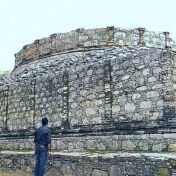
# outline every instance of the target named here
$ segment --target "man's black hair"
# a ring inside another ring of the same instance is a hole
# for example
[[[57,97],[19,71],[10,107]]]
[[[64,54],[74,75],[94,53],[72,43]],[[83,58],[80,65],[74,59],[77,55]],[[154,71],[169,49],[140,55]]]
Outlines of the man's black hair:
[[[43,118],[42,121],[42,126],[46,126],[48,123],[48,119],[47,118]]]

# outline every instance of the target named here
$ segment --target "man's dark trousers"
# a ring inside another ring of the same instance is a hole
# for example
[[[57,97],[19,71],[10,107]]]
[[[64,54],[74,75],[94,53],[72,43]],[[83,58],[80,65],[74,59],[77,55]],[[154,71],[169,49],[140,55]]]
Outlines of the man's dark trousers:
[[[48,159],[48,151],[47,147],[43,146],[36,146],[36,161],[35,172],[35,176],[44,176],[45,170],[47,165]]]

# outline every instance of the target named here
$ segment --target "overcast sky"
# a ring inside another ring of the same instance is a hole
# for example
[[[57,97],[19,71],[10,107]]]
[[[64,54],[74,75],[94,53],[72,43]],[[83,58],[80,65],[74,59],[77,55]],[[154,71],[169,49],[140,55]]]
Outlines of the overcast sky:
[[[0,0],[0,70],[13,70],[15,58],[14,55],[16,53],[26,44],[32,43],[34,40],[49,36],[51,34],[61,32],[68,32],[75,29],[83,27],[84,28],[97,28],[109,26],[128,28],[144,27],[153,31],[167,31],[171,32],[173,37],[176,39],[176,25],[175,21],[176,17],[176,0]]]

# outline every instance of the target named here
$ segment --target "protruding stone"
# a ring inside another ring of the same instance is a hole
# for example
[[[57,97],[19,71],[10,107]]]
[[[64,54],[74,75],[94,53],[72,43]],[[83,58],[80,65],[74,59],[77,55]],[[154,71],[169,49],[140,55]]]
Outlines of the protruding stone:
[[[106,150],[105,144],[104,146],[102,143],[98,143],[97,145],[97,149],[100,150]]]
[[[132,96],[132,100],[135,100],[140,98],[141,96],[141,94],[133,94]]]
[[[108,176],[108,173],[104,171],[96,169],[94,169],[91,174],[91,176]]]
[[[130,78],[130,75],[126,75],[122,77],[122,80],[126,80]]]
[[[73,176],[75,176],[75,172],[72,167],[68,164],[63,164],[61,170],[62,171],[64,175]]]
[[[84,28],[80,28],[76,29],[77,32],[80,33],[84,32]]]
[[[173,143],[169,144],[168,148],[170,152],[176,152],[176,143]]]
[[[160,143],[161,144],[157,144],[152,146],[152,150],[155,151],[160,152],[165,150],[166,146],[166,144]]]
[[[129,151],[134,150],[136,148],[135,144],[131,141],[122,141],[122,149]]]
[[[92,140],[88,140],[87,143],[87,149],[91,150],[95,150],[95,144]]]
[[[115,105],[113,106],[112,107],[112,113],[118,113],[120,110],[120,106],[119,105]]]
[[[28,45],[24,45],[23,48],[24,49],[26,49]]]
[[[40,40],[38,39],[34,41],[34,44],[38,44]]]
[[[116,28],[113,26],[107,26],[107,30],[114,30]]]
[[[143,74],[144,76],[149,75],[150,71],[147,67],[146,69],[143,70]]]
[[[140,91],[144,91],[148,88],[145,86],[140,86],[142,87],[138,87],[137,90]]]
[[[51,34],[50,37],[51,39],[56,37],[58,35],[55,33],[53,34]]]
[[[146,95],[147,98],[155,98],[159,97],[159,93],[156,91],[149,91],[151,92],[147,92]]]
[[[138,27],[139,35],[139,41],[138,45],[145,45],[144,37],[145,29],[145,28],[140,27],[139,29]]]
[[[170,48],[168,45],[168,41],[170,32],[163,32],[163,33],[165,37],[165,47],[166,49]]]
[[[156,80],[156,78],[154,77],[149,77],[148,80],[148,82],[155,82]]]
[[[136,109],[136,105],[135,107],[134,103],[128,103],[126,104],[125,105],[125,110],[128,111],[134,111]]]
[[[122,176],[123,174],[123,169],[118,165],[112,165],[110,169],[110,176]]]
[[[144,102],[140,102],[140,108],[144,109],[148,109],[151,108],[152,104],[151,101],[142,101]]]

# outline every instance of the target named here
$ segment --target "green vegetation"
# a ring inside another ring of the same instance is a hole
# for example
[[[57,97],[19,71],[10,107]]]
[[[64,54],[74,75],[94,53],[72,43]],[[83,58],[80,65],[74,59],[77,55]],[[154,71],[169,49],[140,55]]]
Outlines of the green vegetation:
[[[10,71],[0,71],[0,76],[5,76],[10,74]]]
[[[170,176],[170,174],[167,168],[162,168],[158,170],[157,175],[158,176]]]

